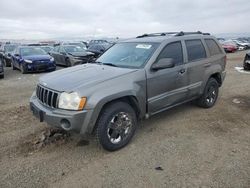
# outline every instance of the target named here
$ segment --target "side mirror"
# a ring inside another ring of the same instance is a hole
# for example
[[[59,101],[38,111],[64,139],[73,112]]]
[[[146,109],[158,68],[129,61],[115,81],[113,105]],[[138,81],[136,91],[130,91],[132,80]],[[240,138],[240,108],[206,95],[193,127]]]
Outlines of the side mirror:
[[[151,69],[154,70],[159,70],[164,69],[171,68],[175,66],[174,61],[172,58],[163,58],[161,59],[152,65]]]

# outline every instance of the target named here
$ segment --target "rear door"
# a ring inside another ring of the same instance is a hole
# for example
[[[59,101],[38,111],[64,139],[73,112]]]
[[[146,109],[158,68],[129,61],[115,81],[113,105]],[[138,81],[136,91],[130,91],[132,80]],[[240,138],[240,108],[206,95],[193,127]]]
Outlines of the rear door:
[[[200,39],[194,39],[190,40],[185,40],[186,61],[187,68],[188,82],[188,98],[193,98],[199,95],[200,95],[201,90],[204,76],[205,76],[205,70],[208,65],[209,67],[209,62],[207,57],[207,53],[202,40]]]
[[[175,65],[174,67],[156,71],[151,70],[147,72],[147,84],[148,106],[148,110],[151,115],[161,111],[173,105],[181,102],[185,100],[187,96],[187,88],[186,88],[188,81],[187,77],[186,68],[183,58],[183,47],[181,41],[176,41],[178,42],[173,42],[166,45],[161,52],[158,57],[155,63],[157,63],[160,59],[165,58],[173,58]]]

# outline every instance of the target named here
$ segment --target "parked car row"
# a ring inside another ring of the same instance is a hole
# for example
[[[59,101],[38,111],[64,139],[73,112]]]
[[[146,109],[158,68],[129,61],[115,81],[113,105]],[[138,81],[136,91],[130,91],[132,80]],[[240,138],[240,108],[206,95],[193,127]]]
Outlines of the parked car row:
[[[3,66],[8,67],[12,66],[13,70],[20,70],[24,74],[30,72],[52,71],[56,70],[56,65],[61,65],[69,67],[94,61],[98,57],[103,54],[103,53],[114,44],[104,40],[93,40],[89,43],[81,42],[63,42],[55,44],[38,43],[24,44],[16,44],[8,42],[0,46],[0,77],[4,77],[4,71]]]
[[[218,39],[225,51],[225,52],[230,53],[236,52],[238,50],[245,50],[250,48],[250,40],[249,38],[229,39],[227,40],[223,38],[218,38]]]

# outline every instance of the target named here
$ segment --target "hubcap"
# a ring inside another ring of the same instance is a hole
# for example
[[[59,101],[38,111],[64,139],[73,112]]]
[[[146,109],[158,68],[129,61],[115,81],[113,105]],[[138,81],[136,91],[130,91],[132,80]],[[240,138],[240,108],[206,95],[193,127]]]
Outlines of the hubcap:
[[[216,98],[216,90],[214,86],[211,86],[208,90],[208,91],[207,95],[206,100],[208,104],[213,104],[215,102]]]
[[[111,143],[116,144],[120,143],[121,141],[126,139],[131,131],[132,127],[132,120],[131,116],[127,113],[123,112],[120,112],[113,116],[113,117],[109,123],[108,127],[107,132],[108,137]]]

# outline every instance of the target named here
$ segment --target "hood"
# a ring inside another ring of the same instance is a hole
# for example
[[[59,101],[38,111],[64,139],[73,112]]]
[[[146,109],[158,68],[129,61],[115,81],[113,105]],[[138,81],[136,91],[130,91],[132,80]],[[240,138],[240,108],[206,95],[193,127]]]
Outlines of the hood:
[[[39,60],[50,60],[52,57],[49,55],[33,55],[31,56],[24,56],[21,58],[28,60],[34,61]]]
[[[69,68],[68,68],[53,72],[41,77],[39,81],[40,84],[54,90],[62,92],[63,91],[70,92],[75,91],[79,88],[86,88],[97,85],[98,84],[117,77],[137,71],[136,69],[131,69],[114,67],[105,65],[91,64],[83,64],[85,65],[80,65]]]

